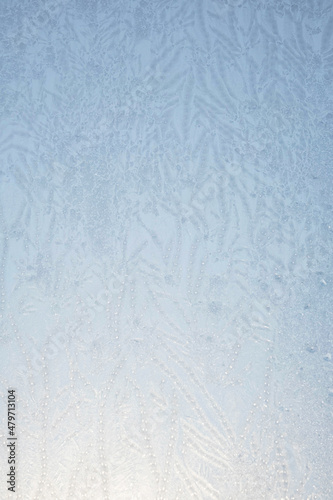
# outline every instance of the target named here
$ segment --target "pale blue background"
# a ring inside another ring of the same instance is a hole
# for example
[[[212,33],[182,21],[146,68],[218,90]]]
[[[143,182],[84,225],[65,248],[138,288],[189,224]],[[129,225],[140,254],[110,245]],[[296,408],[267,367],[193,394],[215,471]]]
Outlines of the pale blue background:
[[[270,499],[332,499],[332,414],[333,410],[332,349],[332,137],[333,13],[330,1],[199,0],[195,1],[2,1],[0,16],[0,216],[1,326],[0,335],[1,427],[0,497],[6,498],[6,390],[13,385],[18,390],[18,491],[23,499]]]

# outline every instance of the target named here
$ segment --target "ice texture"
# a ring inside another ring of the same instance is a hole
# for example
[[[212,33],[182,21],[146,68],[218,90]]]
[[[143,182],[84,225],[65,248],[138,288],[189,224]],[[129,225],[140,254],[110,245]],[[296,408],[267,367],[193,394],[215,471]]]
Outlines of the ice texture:
[[[17,497],[26,500],[190,500],[331,500],[333,496],[332,460],[333,456],[332,294],[333,274],[333,3],[329,0],[92,0],[2,0],[0,11],[0,399],[0,499],[14,498],[7,490],[7,389],[15,386],[17,393]]]

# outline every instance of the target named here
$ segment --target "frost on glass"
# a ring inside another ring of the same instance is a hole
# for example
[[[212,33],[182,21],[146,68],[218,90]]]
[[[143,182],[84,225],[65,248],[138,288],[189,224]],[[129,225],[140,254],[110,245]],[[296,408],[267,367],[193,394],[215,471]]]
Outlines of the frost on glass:
[[[6,397],[9,386],[17,389],[18,474],[16,491],[25,499],[251,499],[332,499],[332,415],[333,411],[332,348],[332,259],[333,9],[330,1],[199,0],[195,1],[9,1],[1,4],[0,28],[0,305],[1,457],[0,498],[7,499],[7,434]]]

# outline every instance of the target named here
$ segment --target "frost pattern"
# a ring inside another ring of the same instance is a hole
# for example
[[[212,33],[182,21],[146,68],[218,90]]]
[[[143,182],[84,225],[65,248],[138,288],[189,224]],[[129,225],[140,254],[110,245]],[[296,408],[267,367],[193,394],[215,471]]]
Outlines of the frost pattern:
[[[18,493],[25,499],[233,499],[328,499],[333,497],[331,466],[333,398],[332,361],[332,138],[333,12],[331,2],[267,0],[124,1],[12,0],[1,5],[0,179],[1,395],[14,385],[18,394]],[[0,432],[2,438],[0,496],[6,499],[6,420],[2,412]]]

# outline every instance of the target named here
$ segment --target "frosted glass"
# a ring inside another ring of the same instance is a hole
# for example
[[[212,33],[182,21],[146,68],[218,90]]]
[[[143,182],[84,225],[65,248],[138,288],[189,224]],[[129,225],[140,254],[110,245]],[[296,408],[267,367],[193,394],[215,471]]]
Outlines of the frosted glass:
[[[333,499],[332,255],[333,173],[333,3],[328,0],[248,0],[54,1],[2,0],[0,10],[0,386],[1,401],[0,498],[118,500],[208,500]],[[9,490],[8,390],[15,390],[15,494]]]

